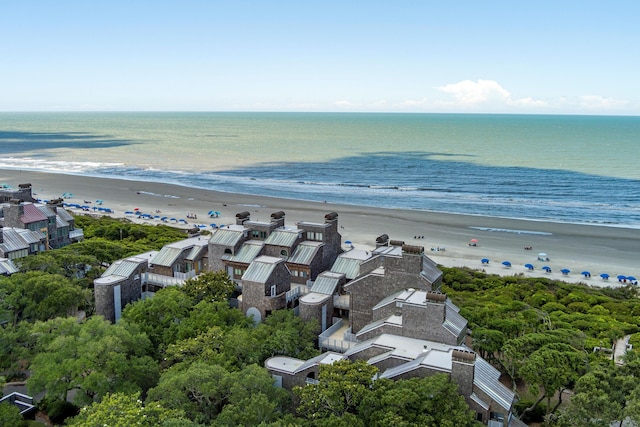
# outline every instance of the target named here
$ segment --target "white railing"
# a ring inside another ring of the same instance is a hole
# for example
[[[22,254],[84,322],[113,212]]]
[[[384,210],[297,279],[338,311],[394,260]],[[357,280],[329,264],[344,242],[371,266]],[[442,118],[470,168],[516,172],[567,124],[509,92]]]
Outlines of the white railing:
[[[192,271],[184,273],[178,272],[174,272],[174,277],[183,280],[181,281],[185,281],[196,276],[196,271],[194,270],[190,270]]]
[[[343,318],[334,319],[334,324],[319,335],[319,346],[321,350],[328,350],[335,351],[343,353],[349,349],[356,344],[356,342],[344,340],[333,338],[330,337],[343,327]]]
[[[167,286],[171,286],[182,285],[185,281],[175,277],[166,276],[147,272],[143,276],[143,284],[147,283],[150,284],[166,287]]]
[[[301,288],[300,287],[296,287],[286,292],[286,301],[287,303],[292,301],[296,299],[300,296],[301,292]]]

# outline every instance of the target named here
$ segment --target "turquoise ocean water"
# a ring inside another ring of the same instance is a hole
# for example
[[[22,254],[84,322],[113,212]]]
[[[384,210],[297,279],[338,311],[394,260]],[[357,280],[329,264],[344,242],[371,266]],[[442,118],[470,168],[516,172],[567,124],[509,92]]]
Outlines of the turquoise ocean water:
[[[291,113],[0,113],[0,168],[34,170],[164,182],[223,191],[372,206],[462,213],[518,218],[640,227],[640,117],[509,115]]]

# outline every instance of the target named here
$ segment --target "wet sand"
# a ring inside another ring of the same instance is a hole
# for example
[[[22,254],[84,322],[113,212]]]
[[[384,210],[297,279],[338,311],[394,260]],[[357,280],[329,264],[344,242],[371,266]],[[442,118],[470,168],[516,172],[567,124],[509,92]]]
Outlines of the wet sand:
[[[383,234],[411,245],[423,246],[427,255],[443,266],[462,266],[485,271],[492,274],[537,276],[597,286],[624,286],[615,278],[619,275],[640,277],[640,230],[596,225],[571,224],[432,212],[376,208],[236,194],[160,183],[0,169],[0,181],[15,187],[22,183],[32,183],[34,197],[47,200],[59,197],[64,193],[74,193],[65,202],[83,204],[88,200],[91,214],[97,200],[103,200],[102,206],[115,210],[111,216],[125,217],[140,223],[157,224],[162,222],[156,219],[142,219],[124,212],[132,212],[136,208],[145,213],[186,220],[189,224],[169,224],[185,228],[200,224],[206,225],[205,229],[212,230],[210,224],[234,224],[236,212],[249,211],[252,220],[268,221],[272,212],[285,211],[286,225],[293,227],[300,221],[323,222],[325,213],[337,212],[343,241],[351,241],[355,247],[365,249],[375,247],[375,237]],[[536,260],[539,252],[547,253],[551,260],[544,262]],[[208,211],[220,211],[220,218],[209,218]],[[600,273],[608,273],[611,277],[607,282],[599,277]],[[581,271],[591,271],[591,278],[583,278]],[[551,267],[552,273],[547,273],[540,269],[544,265]],[[535,266],[531,272],[523,266],[529,262]],[[566,276],[559,272],[564,268],[572,270]],[[478,239],[477,246],[470,246],[471,239]],[[504,260],[512,263],[510,268],[503,266]],[[69,209],[73,213],[82,214],[83,210]],[[483,258],[490,259],[489,264],[481,264]],[[197,219],[186,218],[195,215]]]

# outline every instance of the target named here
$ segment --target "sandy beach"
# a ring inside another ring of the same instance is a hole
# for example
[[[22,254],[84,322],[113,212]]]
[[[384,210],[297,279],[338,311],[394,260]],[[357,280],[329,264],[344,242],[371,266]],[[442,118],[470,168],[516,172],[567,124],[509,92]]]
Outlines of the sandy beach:
[[[619,275],[640,277],[640,230],[614,227],[519,220],[493,217],[364,207],[235,194],[159,183],[12,170],[0,170],[0,182],[16,187],[23,183],[32,183],[34,197],[45,200],[61,197],[63,193],[73,193],[65,202],[96,206],[96,200],[102,200],[102,206],[113,210],[112,216],[125,217],[137,222],[152,224],[162,223],[156,219],[143,220],[134,215],[124,215],[137,209],[141,212],[186,220],[188,224],[169,224],[185,228],[200,224],[208,226],[234,223],[236,213],[249,210],[252,220],[268,221],[271,213],[282,210],[286,213],[286,225],[293,227],[299,221],[323,222],[325,213],[338,212],[343,241],[350,240],[357,249],[373,248],[376,236],[387,233],[391,239],[403,241],[407,244],[423,246],[427,255],[444,267],[462,266],[485,271],[491,274],[536,276],[575,283],[579,282],[594,286],[624,286],[615,278]],[[547,253],[549,261],[536,260],[539,252]],[[208,211],[220,211],[219,218],[209,218]],[[605,272],[612,277],[606,282],[599,276]],[[542,271],[541,266],[550,266],[552,273]],[[589,279],[580,274],[584,271],[592,272]],[[560,269],[570,269],[570,274],[561,274]],[[523,266],[529,263],[535,268],[531,271]],[[81,209],[69,209],[74,213],[83,214]],[[470,246],[471,239],[477,239],[477,246]],[[503,265],[504,260],[512,263],[510,268]],[[483,258],[489,259],[488,265],[480,263]]]

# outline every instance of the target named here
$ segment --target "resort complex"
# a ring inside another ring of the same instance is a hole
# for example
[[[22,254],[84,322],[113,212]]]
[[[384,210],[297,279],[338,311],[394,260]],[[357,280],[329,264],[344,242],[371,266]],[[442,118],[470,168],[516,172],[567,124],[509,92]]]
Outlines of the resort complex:
[[[379,369],[379,378],[402,379],[445,373],[457,384],[458,390],[476,414],[476,419],[493,427],[523,425],[512,413],[516,395],[499,381],[500,372],[467,347],[467,321],[460,315],[457,307],[440,291],[442,273],[434,262],[425,255],[424,248],[393,240],[386,235],[378,236],[373,250],[360,250],[342,242],[336,212],[327,213],[322,223],[299,222],[292,226],[286,225],[284,211],[273,212],[267,222],[253,221],[248,211],[236,214],[236,223],[213,230],[210,235],[197,235],[165,246],[159,251],[144,253],[114,262],[95,282],[96,313],[116,323],[125,306],[168,286],[177,286],[205,271],[225,271],[235,284],[236,290],[231,302],[255,322],[260,322],[276,310],[291,308],[303,319],[314,321],[318,326],[318,346],[324,353],[307,361],[279,356],[268,359],[264,364],[278,386],[288,389],[317,381],[320,366],[340,360],[363,360]]]

